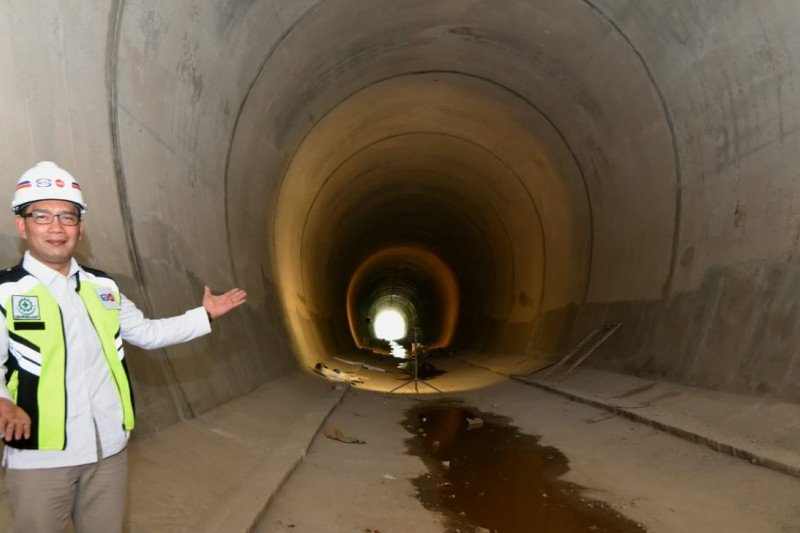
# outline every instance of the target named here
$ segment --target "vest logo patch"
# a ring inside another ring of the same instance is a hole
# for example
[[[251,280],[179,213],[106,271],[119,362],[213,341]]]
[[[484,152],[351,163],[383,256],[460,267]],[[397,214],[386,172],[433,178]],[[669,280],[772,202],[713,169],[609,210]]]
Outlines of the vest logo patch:
[[[38,297],[36,296],[12,295],[12,311],[14,320],[40,320]]]
[[[120,304],[119,300],[111,289],[102,287],[95,287],[95,290],[103,305],[105,309],[120,309]]]

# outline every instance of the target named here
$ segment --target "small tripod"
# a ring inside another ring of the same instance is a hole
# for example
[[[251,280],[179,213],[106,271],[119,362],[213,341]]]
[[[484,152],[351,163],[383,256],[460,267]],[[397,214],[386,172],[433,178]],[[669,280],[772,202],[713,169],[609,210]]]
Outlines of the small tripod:
[[[441,394],[444,394],[441,390],[424,380],[419,378],[418,373],[419,362],[418,357],[422,345],[420,341],[420,327],[414,327],[414,342],[412,342],[412,348],[411,352],[414,371],[413,378],[399,385],[390,391],[388,392],[392,393],[411,383],[414,383],[415,392],[419,395],[418,383],[421,383],[433,389]]]

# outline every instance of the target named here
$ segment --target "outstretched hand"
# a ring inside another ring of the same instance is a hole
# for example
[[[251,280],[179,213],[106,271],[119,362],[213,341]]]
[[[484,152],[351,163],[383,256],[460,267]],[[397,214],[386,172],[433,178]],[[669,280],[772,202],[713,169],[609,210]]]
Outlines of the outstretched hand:
[[[212,318],[216,318],[225,314],[234,308],[246,302],[247,293],[243,290],[236,288],[229,291],[223,294],[217,295],[213,295],[209,287],[204,286],[203,306]]]
[[[5,398],[0,398],[0,430],[3,434],[4,441],[18,440],[23,437],[26,439],[30,438],[31,426],[31,420],[29,416],[26,412],[11,401]]]

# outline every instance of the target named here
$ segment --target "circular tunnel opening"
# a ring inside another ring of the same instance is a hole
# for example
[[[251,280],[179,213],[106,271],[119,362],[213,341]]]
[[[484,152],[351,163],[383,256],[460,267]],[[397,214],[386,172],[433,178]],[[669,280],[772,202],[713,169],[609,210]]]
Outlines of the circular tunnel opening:
[[[347,295],[347,316],[353,341],[357,347],[384,353],[391,351],[384,341],[391,340],[401,344],[411,343],[410,333],[416,329],[416,336],[424,335],[426,344],[432,349],[448,347],[454,336],[458,319],[460,295],[454,273],[446,263],[434,253],[419,246],[396,246],[376,252],[358,265],[350,280]],[[380,314],[390,309],[404,321],[403,334],[388,340],[377,334]]]

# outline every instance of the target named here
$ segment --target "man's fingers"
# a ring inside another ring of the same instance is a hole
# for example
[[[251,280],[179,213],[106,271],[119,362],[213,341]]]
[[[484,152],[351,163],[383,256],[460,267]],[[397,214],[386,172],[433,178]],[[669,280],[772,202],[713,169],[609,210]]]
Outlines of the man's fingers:
[[[220,297],[224,304],[234,307],[238,306],[245,303],[247,293],[243,290],[236,288],[227,292]]]
[[[217,296],[219,298],[242,298],[246,297],[247,293],[243,290],[239,288],[235,288]],[[204,295],[209,296],[214,296],[213,294],[207,286],[205,286]]]
[[[30,438],[31,430],[31,424],[30,417],[21,409],[15,407],[16,412],[11,412],[5,411],[0,419],[0,429],[3,433],[2,438],[7,442],[24,438],[26,439]]]
[[[15,439],[20,439],[24,437],[29,439],[30,433],[30,422],[27,416],[20,415],[19,419],[17,421],[15,429]]]
[[[230,296],[246,296],[246,292],[243,290],[238,288],[234,288],[227,292],[226,294]]]

